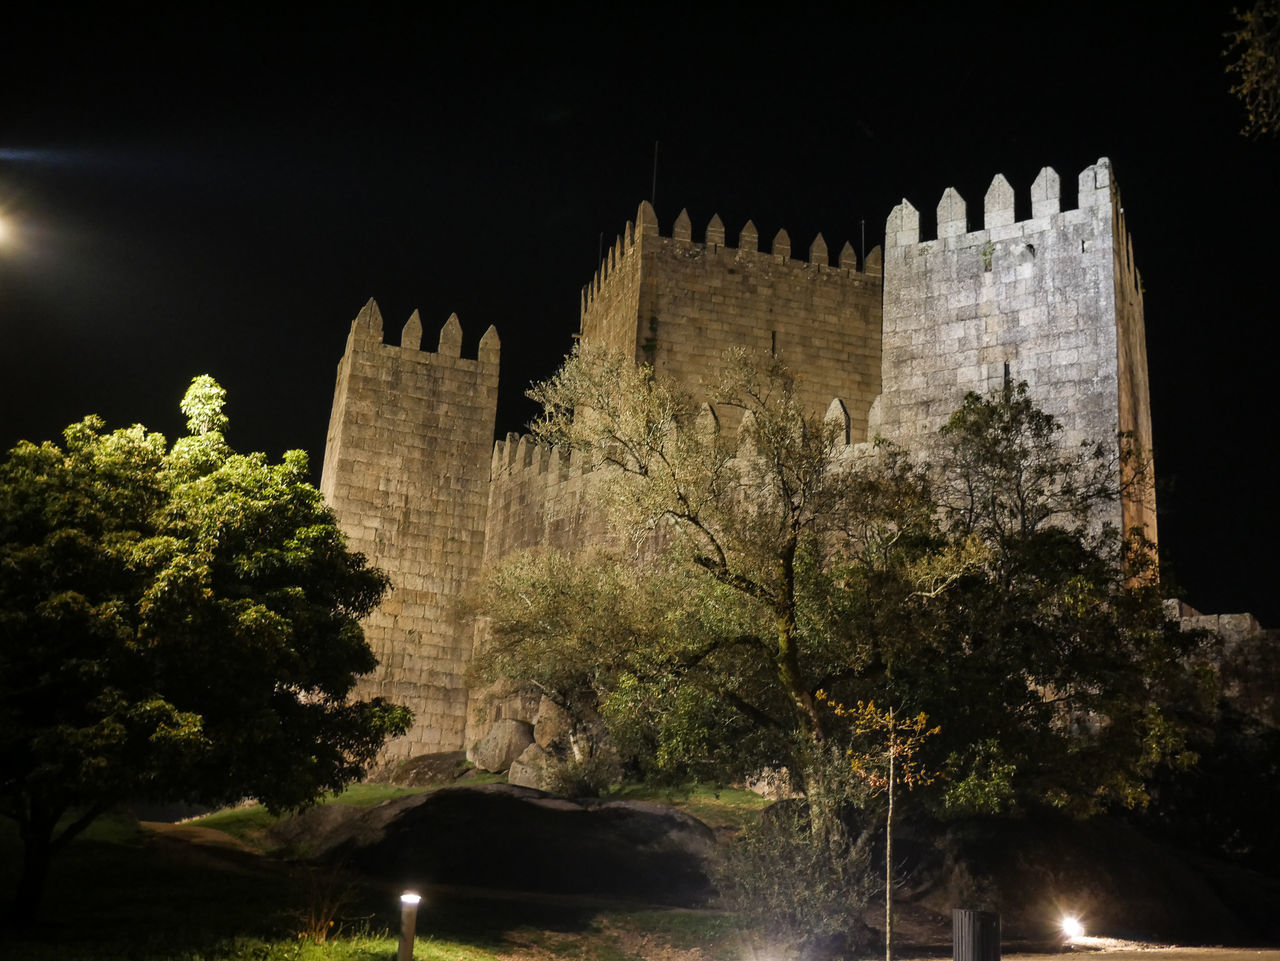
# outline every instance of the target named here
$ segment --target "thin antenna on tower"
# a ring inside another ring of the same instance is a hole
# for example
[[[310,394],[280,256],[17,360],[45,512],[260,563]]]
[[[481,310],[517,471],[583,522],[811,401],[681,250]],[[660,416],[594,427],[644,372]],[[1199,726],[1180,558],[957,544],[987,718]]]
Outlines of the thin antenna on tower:
[[[658,166],[658,161],[659,141],[655,140],[653,159],[653,167],[651,193],[650,201],[651,205],[656,205],[656,186]]]

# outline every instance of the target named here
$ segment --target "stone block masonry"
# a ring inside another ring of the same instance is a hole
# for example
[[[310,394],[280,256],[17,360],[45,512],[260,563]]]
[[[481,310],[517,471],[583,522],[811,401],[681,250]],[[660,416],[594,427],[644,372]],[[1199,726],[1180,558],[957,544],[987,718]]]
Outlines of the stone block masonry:
[[[785,230],[777,232],[769,253],[760,251],[756,229],[750,221],[740,230],[737,249],[725,245],[725,230],[718,216],[712,217],[701,244],[693,241],[689,217],[683,210],[674,223],[671,237],[661,237],[654,209],[646,202],[640,205],[634,227],[629,223],[582,296],[581,333],[583,340],[622,350],[652,364],[659,374],[684,383],[704,400],[716,383],[723,353],[732,347],[771,353],[785,361],[797,375],[800,399],[813,410],[822,411],[837,397],[849,410],[854,438],[866,439],[867,412],[880,390],[881,267],[879,247],[871,252],[861,271],[847,242],[833,267],[821,234],[810,244],[808,261],[791,259],[791,241]]]
[[[380,665],[375,673],[361,681],[357,693],[363,697],[379,695],[412,708],[417,719],[409,734],[386,747],[386,758],[461,749],[467,720],[466,668],[471,652],[472,624],[459,622],[455,601],[475,584],[483,560],[499,364],[499,340],[492,326],[482,338],[476,360],[460,357],[462,334],[456,315],[444,325],[435,354],[420,350],[421,323],[416,311],[404,327],[400,347],[383,344],[382,317],[371,300],[354,321],[339,369],[320,488],[352,545],[391,575],[392,591],[363,627]]]
[[[1060,211],[1060,180],[1053,168],[1044,168],[1031,187],[1032,219],[1014,221],[1014,191],[1002,175],[996,175],[984,200],[984,227],[970,230],[964,198],[947,188],[937,208],[937,239],[921,240],[917,210],[906,200],[891,212],[886,228],[883,334],[883,393],[873,420],[872,431],[911,449],[927,444],[969,391],[985,393],[1008,381],[1027,381],[1034,401],[1063,424],[1063,443],[1100,442],[1119,450],[1118,432],[1130,432],[1145,458],[1151,458],[1151,431],[1141,287],[1109,162],[1104,159],[1080,173],[1078,209]],[[1127,495],[1110,520],[1123,528],[1145,525],[1148,538],[1156,539],[1154,480],[1149,470],[1141,483],[1126,485]]]
[[[983,228],[970,230],[965,200],[950,188],[938,205],[937,238],[923,241],[915,208],[905,200],[888,216],[884,254],[876,247],[860,266],[847,243],[833,264],[821,234],[809,244],[807,260],[793,260],[791,238],[780,230],[765,253],[750,220],[730,248],[719,216],[712,218],[698,243],[684,211],[664,238],[651,205],[643,203],[581,295],[580,337],[629,353],[707,400],[727,348],[777,355],[796,373],[801,400],[810,410],[840,421],[851,457],[879,434],[921,454],[968,391],[986,392],[1008,381],[1027,381],[1036,402],[1064,424],[1064,441],[1119,445],[1118,432],[1130,432],[1149,457],[1151,441],[1142,292],[1110,164],[1104,159],[1080,173],[1078,208],[1061,211],[1058,174],[1046,167],[1031,186],[1031,219],[1016,220],[1013,188],[998,174],[984,198]],[[466,669],[480,625],[460,618],[456,602],[477,585],[485,566],[527,547],[584,550],[607,542],[608,528],[590,493],[598,478],[579,461],[515,435],[493,443],[500,345],[493,327],[482,338],[476,359],[460,357],[461,330],[454,316],[443,327],[436,353],[421,351],[422,324],[415,312],[403,329],[400,347],[383,344],[382,319],[371,300],[353,323],[338,373],[321,485],[352,545],[391,575],[394,590],[364,626],[381,666],[358,690],[408,705],[418,718],[411,733],[388,747],[386,758],[464,749],[499,717],[530,721],[538,700],[517,696],[486,704],[466,686]],[[1156,534],[1153,477],[1147,473],[1109,520]],[[731,411],[719,411],[721,429],[737,429]]]

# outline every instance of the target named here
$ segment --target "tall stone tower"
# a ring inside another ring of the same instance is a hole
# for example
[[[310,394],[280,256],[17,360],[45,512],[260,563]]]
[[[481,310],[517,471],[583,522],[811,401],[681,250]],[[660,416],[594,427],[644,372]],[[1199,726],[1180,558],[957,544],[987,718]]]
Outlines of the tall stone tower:
[[[634,227],[629,222],[582,296],[581,335],[584,340],[608,345],[651,363],[659,374],[683,383],[696,393],[715,384],[723,354],[731,346],[782,357],[797,375],[800,398],[813,412],[824,412],[836,399],[846,406],[853,440],[865,439],[868,409],[880,391],[881,253],[876,247],[859,270],[854,252],[846,242],[834,267],[821,234],[810,244],[807,260],[791,259],[791,240],[784,229],[776,233],[769,253],[760,250],[757,229],[749,220],[739,233],[736,248],[728,246],[721,218],[713,216],[700,243],[694,241],[687,211],[676,217],[670,238],[661,236],[655,212],[648,202],[641,202]]]
[[[970,390],[985,394],[1008,380],[1028,383],[1034,401],[1064,425],[1063,442],[1071,446],[1083,441],[1115,443],[1119,432],[1129,432],[1146,458],[1152,456],[1151,424],[1141,284],[1110,163],[1104,158],[1079,174],[1077,209],[1061,210],[1059,174],[1044,167],[1031,187],[1031,220],[1015,220],[1013,190],[1002,174],[995,177],[985,197],[982,229],[970,229],[963,197],[948,187],[937,209],[937,239],[921,241],[918,211],[906,200],[892,211],[885,228],[882,395],[873,414],[872,432],[920,451]],[[1110,520],[1124,529],[1143,525],[1152,541],[1157,535],[1153,472],[1148,470],[1140,483],[1131,484]]]
[[[383,751],[386,759],[464,748],[468,696],[464,675],[471,651],[472,625],[459,623],[454,601],[474,583],[482,566],[497,396],[500,344],[491,326],[480,341],[477,359],[461,358],[462,332],[456,316],[451,316],[440,332],[438,351],[421,351],[422,326],[416,311],[404,326],[399,347],[383,344],[382,316],[372,299],[354,320],[338,371],[320,488],[352,545],[389,573],[394,590],[362,626],[379,663],[378,671],[361,681],[359,696],[382,695],[415,711],[414,729]]]

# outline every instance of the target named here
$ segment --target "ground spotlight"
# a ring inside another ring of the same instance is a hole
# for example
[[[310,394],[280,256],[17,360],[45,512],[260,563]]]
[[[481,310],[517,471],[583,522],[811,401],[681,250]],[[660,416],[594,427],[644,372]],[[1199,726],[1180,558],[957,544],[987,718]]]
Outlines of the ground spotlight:
[[[411,961],[413,954],[413,947],[416,931],[416,917],[418,905],[422,899],[419,893],[410,890],[402,893],[400,898],[401,904],[401,929],[397,957],[397,961]]]

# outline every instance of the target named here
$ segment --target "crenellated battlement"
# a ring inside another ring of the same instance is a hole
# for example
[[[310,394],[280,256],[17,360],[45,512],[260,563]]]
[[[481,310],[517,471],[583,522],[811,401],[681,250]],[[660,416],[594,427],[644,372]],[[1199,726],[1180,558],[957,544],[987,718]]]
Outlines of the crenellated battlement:
[[[1109,159],[1101,158],[1097,163],[1086,168],[1078,175],[1078,207],[1068,211],[1061,210],[1061,179],[1052,167],[1043,167],[1032,184],[1030,194],[1032,217],[1026,221],[1016,221],[1014,190],[1003,174],[996,174],[984,197],[981,227],[970,229],[966,201],[954,187],[945,188],[936,210],[936,238],[921,238],[919,211],[905,198],[890,213],[886,223],[885,249],[964,238],[965,244],[988,239],[996,241],[1021,235],[1025,230],[1047,230],[1051,218],[1061,214],[1075,214],[1067,218],[1068,222],[1080,222],[1096,208],[1109,208],[1115,191]]]
[[[726,350],[735,347],[784,358],[802,378],[802,401],[813,413],[821,413],[833,395],[847,399],[855,440],[865,439],[868,410],[879,392],[881,308],[884,257],[877,246],[860,265],[850,243],[844,243],[833,266],[825,237],[820,233],[807,244],[807,259],[794,259],[791,234],[780,228],[763,251],[755,223],[748,219],[730,247],[722,219],[714,214],[697,240],[687,209],[681,210],[664,237],[652,205],[642,202],[582,292],[580,303],[580,335],[583,340],[630,355],[705,397],[716,380]]]
[[[588,544],[604,543],[608,538],[608,523],[599,509],[599,499],[589,495],[600,474],[594,471],[594,465],[579,452],[539,443],[531,435],[511,433],[494,443],[490,465],[485,551],[487,563],[517,550],[546,546],[569,550]]]
[[[548,483],[563,481],[592,471],[595,467],[584,460],[580,452],[540,443],[530,434],[519,434],[512,432],[495,441],[491,465],[491,479],[509,478],[521,475],[545,477]]]
[[[355,317],[338,370],[320,487],[352,546],[390,574],[393,588],[381,606],[364,621],[365,634],[379,661],[378,671],[359,680],[360,696],[384,696],[410,707],[418,719],[412,731],[386,748],[388,758],[454,748],[462,742],[468,717],[465,670],[470,654],[471,630],[458,622],[453,600],[472,587],[481,571],[501,345],[493,326],[480,339],[475,358],[462,356],[463,328],[454,314],[441,326],[435,351],[422,350],[423,324],[415,310],[402,327],[399,346],[384,343],[383,318],[376,302],[370,299]]]
[[[475,358],[462,358],[463,331],[456,313],[451,314],[440,330],[437,351],[422,351],[423,326],[419,312],[415,309],[402,327],[399,348],[384,342],[383,317],[375,300],[371,298],[358,313],[352,323],[348,339],[347,355],[357,350],[369,351],[383,348],[402,351],[427,363],[437,361],[472,361],[483,366],[497,368],[500,358],[500,341],[495,327],[491,324],[481,338]]]
[[[718,214],[713,214],[704,231],[701,243],[693,240],[691,219],[685,207],[674,220],[670,236],[661,235],[657,214],[648,201],[642,201],[638,209],[635,222],[627,221],[623,230],[615,239],[589,282],[582,288],[580,300],[580,319],[584,319],[595,306],[611,277],[635,261],[638,247],[643,249],[647,242],[673,247],[687,257],[704,256],[731,261],[738,265],[782,265],[798,270],[814,269],[873,278],[882,276],[882,253],[878,246],[868,253],[861,267],[850,243],[846,241],[840,250],[836,264],[832,266],[825,238],[819,232],[809,246],[807,260],[793,259],[789,233],[781,228],[774,236],[769,251],[760,251],[758,231],[751,219],[739,231],[737,247],[727,245],[725,227]]]

